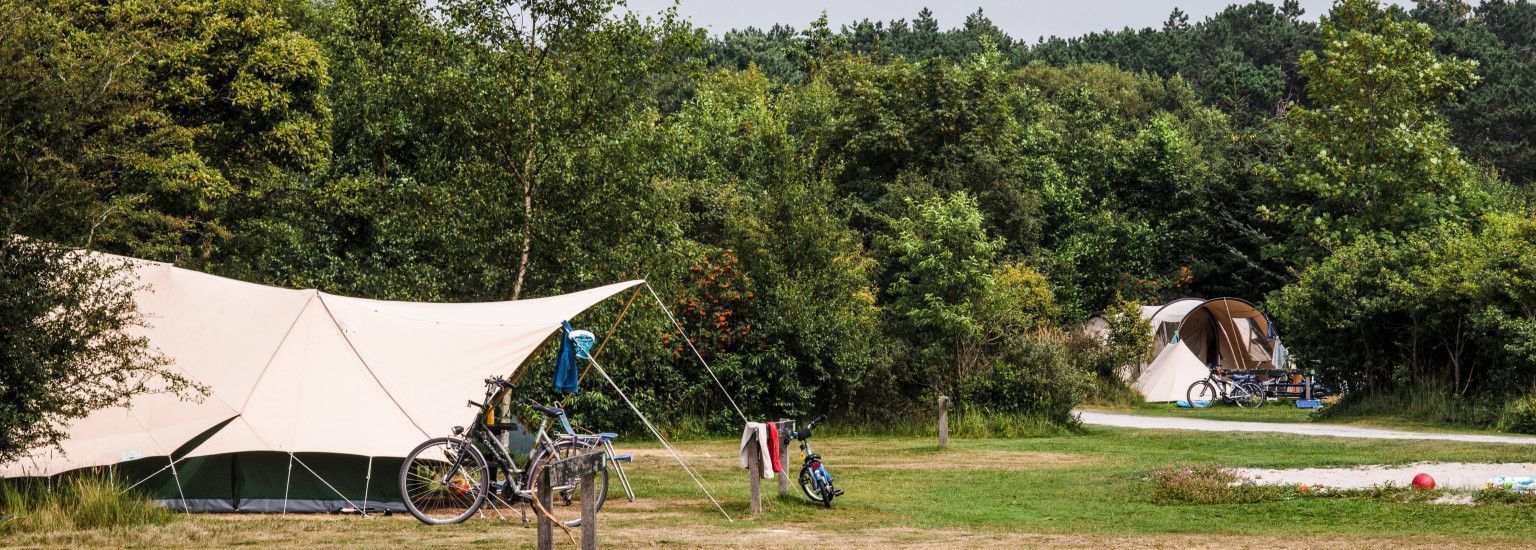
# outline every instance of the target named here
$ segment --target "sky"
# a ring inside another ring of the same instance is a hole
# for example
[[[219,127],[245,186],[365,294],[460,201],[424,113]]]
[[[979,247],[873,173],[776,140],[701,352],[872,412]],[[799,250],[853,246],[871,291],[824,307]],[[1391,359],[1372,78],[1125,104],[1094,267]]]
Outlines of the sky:
[[[1160,27],[1175,6],[1189,14],[1192,23],[1214,14],[1233,3],[1246,3],[1250,0],[966,0],[954,1],[932,0],[782,0],[770,1],[680,0],[679,13],[716,36],[730,29],[752,26],[766,28],[782,22],[801,30],[825,10],[834,31],[841,25],[868,18],[872,20],[913,19],[924,6],[930,7],[942,29],[961,27],[966,16],[980,7],[992,22],[1012,36],[1032,43],[1042,36],[1070,37],[1107,29]],[[628,0],[630,9],[640,13],[657,13],[672,5],[674,0]],[[1300,0],[1307,19],[1314,20],[1331,7],[1333,0]],[[1392,3],[1412,5],[1411,0]],[[1275,5],[1284,0],[1269,0]]]

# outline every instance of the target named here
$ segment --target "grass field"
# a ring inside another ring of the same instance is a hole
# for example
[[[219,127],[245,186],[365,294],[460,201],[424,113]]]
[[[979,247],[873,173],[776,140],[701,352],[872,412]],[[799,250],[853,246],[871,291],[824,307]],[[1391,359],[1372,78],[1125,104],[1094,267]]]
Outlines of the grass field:
[[[763,515],[747,515],[745,473],[736,468],[735,440],[694,441],[679,445],[738,521],[727,523],[661,450],[631,443],[627,449],[639,454],[632,471],[640,501],[613,500],[600,517],[604,544],[758,547],[807,544],[853,547],[958,545],[991,546],[1314,547],[1344,543],[1364,547],[1410,547],[1464,545],[1526,547],[1536,543],[1536,508],[1528,504],[1451,505],[1361,498],[1301,498],[1253,504],[1156,504],[1144,472],[1173,463],[1206,462],[1249,467],[1337,466],[1438,461],[1510,462],[1531,460],[1536,448],[1432,441],[1382,441],[1257,434],[1223,434],[1090,428],[1085,434],[1043,438],[954,440],[950,449],[939,451],[930,439],[827,436],[815,443],[847,494],[830,511],[796,496],[767,500]],[[0,545],[194,547],[271,546],[528,546],[535,533],[514,523],[475,519],[462,525],[427,527],[407,517],[271,516],[199,515],[165,525],[128,529],[16,534]],[[557,543],[570,545],[557,530]],[[775,484],[764,480],[769,495]]]

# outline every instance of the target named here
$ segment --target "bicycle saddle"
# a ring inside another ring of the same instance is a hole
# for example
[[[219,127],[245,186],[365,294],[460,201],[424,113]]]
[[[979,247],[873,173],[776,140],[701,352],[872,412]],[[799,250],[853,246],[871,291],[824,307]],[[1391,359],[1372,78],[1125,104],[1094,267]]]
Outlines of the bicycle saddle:
[[[552,417],[558,417],[563,415],[563,409],[556,407],[550,407],[537,404],[529,404],[529,407],[544,414],[544,415]]]

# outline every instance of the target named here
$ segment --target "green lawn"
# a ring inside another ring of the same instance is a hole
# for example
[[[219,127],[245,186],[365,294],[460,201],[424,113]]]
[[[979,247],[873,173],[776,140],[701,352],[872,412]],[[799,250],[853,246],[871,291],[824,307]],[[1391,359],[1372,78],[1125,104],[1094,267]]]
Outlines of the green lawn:
[[[754,546],[806,543],[870,546],[938,543],[1009,546],[1028,545],[1174,545],[1281,546],[1346,539],[1364,546],[1443,544],[1524,545],[1536,543],[1535,507],[1515,504],[1469,506],[1356,499],[1307,498],[1242,505],[1160,505],[1151,500],[1145,470],[1176,462],[1213,462],[1231,466],[1268,467],[1338,466],[1436,461],[1532,461],[1536,448],[1434,441],[1383,441],[1262,434],[1228,434],[1091,428],[1083,435],[1022,439],[953,440],[951,449],[940,451],[927,439],[829,436],[815,443],[847,494],[829,511],[796,496],[768,500],[763,515],[748,517],[745,474],[736,467],[735,440],[695,441],[678,445],[739,521],[727,523],[661,450],[630,442],[639,457],[632,470],[640,502],[615,501],[603,512],[604,538],[615,543]],[[523,545],[532,541],[533,530],[482,519],[457,526],[427,527],[406,518],[263,517],[210,515],[186,518],[171,525],[132,530],[19,535],[3,544],[45,545],[233,546],[238,545]],[[773,481],[765,481],[765,491],[772,495]]]

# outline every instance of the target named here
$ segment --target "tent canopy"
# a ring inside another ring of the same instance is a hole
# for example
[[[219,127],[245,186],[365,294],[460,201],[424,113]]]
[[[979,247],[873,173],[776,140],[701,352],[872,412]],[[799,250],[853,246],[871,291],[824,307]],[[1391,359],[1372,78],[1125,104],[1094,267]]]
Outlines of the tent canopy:
[[[1272,324],[1266,315],[1250,302],[1239,298],[1228,297],[1205,300],[1187,298],[1174,301],[1143,315],[1150,324],[1155,337],[1153,354],[1160,354],[1168,344],[1179,341],[1185,342],[1193,354],[1205,364],[1231,370],[1247,370],[1273,368],[1274,364],[1271,356],[1277,339]]]
[[[127,406],[101,410],[70,424],[62,449],[44,448],[0,467],[0,477],[45,476],[81,468],[117,464],[155,456],[195,457],[244,452],[323,453],[369,457],[401,457],[425,438],[442,435],[469,418],[462,400],[475,396],[486,376],[512,374],[560,324],[597,303],[643,281],[629,281],[558,296],[517,301],[459,304],[395,302],[345,297],[316,291],[276,288],[237,281],[154,262],[118,258],[129,262],[141,286],[133,298],[150,325],[135,330],[173,362],[172,367],[210,390],[204,399],[184,399],[165,394],[138,395]]]
[[[1126,365],[1125,374],[1148,401],[1172,401],[1184,398],[1183,394],[1188,385],[1207,376],[1210,366],[1231,370],[1254,370],[1275,368],[1275,352],[1278,341],[1273,322],[1252,303],[1242,299],[1229,297],[1212,299],[1183,298],[1158,306],[1144,306],[1141,313],[1154,335],[1153,362],[1142,365]],[[1091,323],[1084,329],[1096,334],[1106,330],[1097,326]]]

